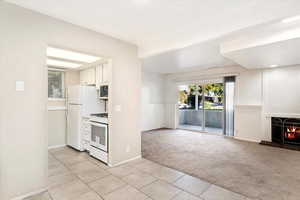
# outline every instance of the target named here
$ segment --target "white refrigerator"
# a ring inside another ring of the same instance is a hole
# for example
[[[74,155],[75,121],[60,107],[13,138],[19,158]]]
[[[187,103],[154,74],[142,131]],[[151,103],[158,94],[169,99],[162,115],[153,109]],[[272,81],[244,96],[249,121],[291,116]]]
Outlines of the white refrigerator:
[[[83,118],[90,117],[91,114],[96,113],[100,113],[103,108],[102,107],[98,97],[97,96],[97,92],[96,87],[92,86],[83,86],[78,85],[74,86],[67,87],[67,145],[72,147],[80,151],[83,151],[82,138],[82,126]]]

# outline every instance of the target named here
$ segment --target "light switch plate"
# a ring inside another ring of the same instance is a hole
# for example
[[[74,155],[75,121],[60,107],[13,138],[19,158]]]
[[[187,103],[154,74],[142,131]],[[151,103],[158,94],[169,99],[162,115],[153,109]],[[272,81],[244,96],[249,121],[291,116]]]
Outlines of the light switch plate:
[[[16,81],[16,91],[24,91],[25,89],[25,85],[24,81]]]
[[[121,105],[115,105],[115,111],[117,112],[121,112]]]

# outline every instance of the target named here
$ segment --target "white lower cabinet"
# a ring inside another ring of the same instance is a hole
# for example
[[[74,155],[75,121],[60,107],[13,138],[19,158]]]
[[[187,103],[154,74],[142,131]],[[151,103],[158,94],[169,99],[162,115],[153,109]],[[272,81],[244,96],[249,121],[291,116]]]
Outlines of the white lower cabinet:
[[[82,146],[84,150],[89,151],[90,151],[90,142],[87,140],[82,140]]]
[[[90,141],[91,135],[91,133],[86,131],[82,131],[82,139],[88,141]]]
[[[108,154],[105,152],[101,150],[99,150],[99,149],[92,146],[90,146],[90,155],[93,156],[93,157],[98,159],[106,163],[108,162]]]
[[[89,119],[83,119],[81,125],[81,131],[82,145],[84,150],[90,151],[90,147],[91,133],[91,126],[88,122]]]

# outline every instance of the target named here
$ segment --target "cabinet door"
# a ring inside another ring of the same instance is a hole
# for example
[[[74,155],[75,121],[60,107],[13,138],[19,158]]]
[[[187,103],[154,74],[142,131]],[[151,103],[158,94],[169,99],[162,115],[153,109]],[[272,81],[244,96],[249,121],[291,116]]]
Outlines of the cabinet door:
[[[96,76],[96,87],[99,88],[100,88],[100,84],[102,83],[102,66],[100,65],[98,66],[97,66],[95,70],[96,74],[95,78]]]
[[[87,75],[87,70],[83,70],[81,71],[80,72],[80,84],[83,85],[87,85],[88,83],[88,75],[87,77],[88,73]]]
[[[102,83],[108,83],[109,81],[109,66],[106,64],[103,65],[103,71],[102,69],[103,73]]]
[[[92,68],[88,69],[88,81],[89,79],[88,84],[91,85],[92,85],[96,83],[95,80],[95,68]]]
[[[83,78],[84,74],[84,71],[80,71],[80,84],[83,85],[84,83],[84,76]]]

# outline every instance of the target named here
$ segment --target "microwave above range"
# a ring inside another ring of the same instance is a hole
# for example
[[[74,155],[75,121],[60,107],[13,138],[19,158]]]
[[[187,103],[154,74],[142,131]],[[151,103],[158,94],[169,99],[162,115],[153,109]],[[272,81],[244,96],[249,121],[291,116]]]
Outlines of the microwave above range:
[[[103,85],[100,85],[99,90],[99,98],[102,99],[107,99],[108,97],[109,88],[107,84]]]

